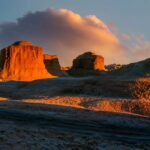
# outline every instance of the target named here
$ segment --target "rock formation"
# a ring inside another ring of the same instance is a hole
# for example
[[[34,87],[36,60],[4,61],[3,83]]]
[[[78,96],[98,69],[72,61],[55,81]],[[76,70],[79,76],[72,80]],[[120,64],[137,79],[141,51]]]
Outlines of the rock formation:
[[[125,65],[117,64],[109,64],[111,65],[106,65],[105,67],[107,71],[114,71],[123,67]]]
[[[42,48],[35,46],[31,45],[33,44],[27,41],[20,41],[11,45],[6,48],[2,49],[0,53],[0,78],[4,80],[23,80],[27,81],[32,80],[52,77],[52,75],[48,73],[43,62],[43,59]]]
[[[55,55],[51,55],[45,54],[43,55],[44,63],[46,68],[49,73],[55,76],[62,76],[63,74],[61,70],[61,67],[59,63],[58,57]]]
[[[73,60],[73,64],[72,69],[77,69],[92,70],[105,70],[104,63],[104,58],[102,56],[94,54],[95,53],[89,52],[87,52],[79,56],[75,59]]]

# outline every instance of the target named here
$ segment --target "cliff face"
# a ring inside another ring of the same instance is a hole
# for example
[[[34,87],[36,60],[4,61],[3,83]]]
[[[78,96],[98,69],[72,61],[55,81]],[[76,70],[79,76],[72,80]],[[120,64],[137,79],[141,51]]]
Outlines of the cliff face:
[[[75,59],[73,61],[73,67],[71,68],[75,69],[79,69],[92,70],[105,70],[104,63],[104,58],[102,56],[94,54],[95,53],[89,52],[87,52],[79,56]]]
[[[58,57],[55,55],[51,55],[45,54],[43,55],[44,63],[46,68],[49,73],[55,76],[62,76],[63,74],[62,70],[61,72],[61,67],[59,63]]]
[[[52,75],[48,73],[43,62],[43,59],[42,48],[35,46],[32,45],[32,43],[25,41],[20,41],[22,42],[17,42],[10,46],[1,50],[0,59],[0,69],[1,67],[0,74],[0,78],[4,80],[23,80],[27,81],[32,80],[52,77]]]

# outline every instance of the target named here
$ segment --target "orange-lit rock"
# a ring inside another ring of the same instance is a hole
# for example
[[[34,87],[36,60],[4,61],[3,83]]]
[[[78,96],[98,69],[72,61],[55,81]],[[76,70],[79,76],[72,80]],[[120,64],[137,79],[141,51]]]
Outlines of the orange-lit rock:
[[[27,41],[20,41],[11,45],[6,48],[2,49],[0,53],[0,78],[4,80],[26,80],[24,81],[39,79],[44,78],[48,78],[52,77],[52,75],[48,73],[43,62],[43,59],[42,48],[35,46],[31,45],[33,44]]]
[[[63,74],[61,70],[61,67],[59,63],[58,57],[55,55],[51,55],[45,54],[43,55],[44,63],[46,68],[49,73],[55,76],[62,76]]]
[[[95,53],[89,52],[87,52],[79,56],[75,59],[73,60],[73,64],[72,68],[74,69],[78,69],[93,70],[105,70],[104,63],[104,58],[102,56],[94,54]]]
[[[72,68],[70,67],[61,67],[61,70],[63,71],[67,71]]]

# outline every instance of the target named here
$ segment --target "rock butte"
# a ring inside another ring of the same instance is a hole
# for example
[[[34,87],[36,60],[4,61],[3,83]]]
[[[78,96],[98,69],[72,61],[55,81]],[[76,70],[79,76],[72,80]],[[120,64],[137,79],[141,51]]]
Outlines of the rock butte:
[[[33,45],[31,42],[27,41],[18,41],[0,51],[0,79],[5,80],[18,80],[27,81],[46,78],[50,78],[58,76],[68,76],[67,72],[61,69],[58,58],[56,55],[43,54],[42,52],[42,48]],[[104,58],[91,52],[86,52],[75,59],[73,60],[73,64],[72,69],[68,68],[67,71],[73,69],[77,70],[78,73],[81,68],[84,72],[84,70],[93,70],[91,71],[100,70],[105,70],[104,63]]]
[[[78,57],[73,60],[73,64],[72,69],[77,69],[92,70],[105,70],[104,63],[104,57],[103,57],[99,55],[95,55],[97,54],[91,52],[87,52],[83,54],[78,56]]]
[[[4,80],[19,80],[28,81],[32,80],[45,78],[49,78],[53,77],[52,75],[48,73],[46,69],[43,61],[43,57],[42,48],[32,45],[32,43],[27,41],[19,41],[5,48],[0,51],[0,66],[1,70],[0,71],[0,78]]]

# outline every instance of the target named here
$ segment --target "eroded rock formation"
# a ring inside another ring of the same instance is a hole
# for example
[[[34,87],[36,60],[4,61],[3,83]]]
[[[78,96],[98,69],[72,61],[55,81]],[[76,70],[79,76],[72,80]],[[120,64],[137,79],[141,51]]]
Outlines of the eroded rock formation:
[[[6,48],[2,49],[0,53],[0,78],[4,80],[25,80],[25,81],[52,77],[52,75],[48,73],[45,67],[43,60],[42,48],[32,45],[33,44],[27,41],[20,41],[11,45]]]
[[[61,72],[61,67],[59,63],[58,57],[55,55],[51,55],[45,54],[43,55],[44,63],[46,68],[49,73],[55,76],[62,76],[63,74],[62,70]]]
[[[78,69],[91,70],[105,70],[104,63],[104,58],[102,56],[94,54],[95,53],[89,52],[87,52],[79,56],[75,59],[73,60],[73,64],[72,68],[74,69]]]

